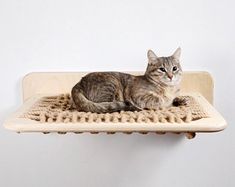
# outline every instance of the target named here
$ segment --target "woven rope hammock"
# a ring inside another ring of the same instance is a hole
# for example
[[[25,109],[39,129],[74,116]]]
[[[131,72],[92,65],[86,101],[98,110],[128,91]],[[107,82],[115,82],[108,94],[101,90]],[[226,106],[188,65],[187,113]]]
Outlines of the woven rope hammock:
[[[43,97],[37,102],[25,113],[21,117],[41,122],[42,123],[57,123],[61,122],[66,123],[70,122],[75,123],[90,123],[94,122],[98,123],[100,122],[111,123],[135,123],[148,123],[152,122],[155,123],[159,122],[163,123],[167,122],[174,123],[190,122],[199,119],[209,117],[197,101],[191,96],[180,96],[187,99],[189,104],[177,107],[173,106],[169,108],[162,108],[159,110],[153,110],[133,111],[124,111],[111,113],[101,114],[94,113],[88,112],[79,112],[74,109],[71,109],[71,96],[68,94],[55,95],[57,96]]]

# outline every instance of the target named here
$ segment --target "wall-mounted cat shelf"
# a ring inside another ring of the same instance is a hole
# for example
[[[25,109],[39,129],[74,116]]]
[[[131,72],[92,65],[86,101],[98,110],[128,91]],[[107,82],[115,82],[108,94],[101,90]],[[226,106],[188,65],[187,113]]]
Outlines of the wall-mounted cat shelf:
[[[4,124],[5,128],[18,132],[44,132],[42,133],[56,132],[63,134],[67,132],[72,132],[77,133],[88,132],[93,133],[104,132],[111,134],[118,132],[123,132],[128,134],[134,132],[145,134],[149,132],[155,132],[161,134],[166,132],[181,133],[186,133],[188,138],[193,138],[196,132],[215,132],[223,130],[226,126],[226,122],[220,114],[216,111],[212,105],[213,99],[213,80],[209,73],[205,72],[184,72],[183,79],[181,85],[182,94],[190,100],[189,106],[172,107],[169,109],[164,109],[157,111],[125,112],[108,114],[99,114],[78,112],[73,110],[69,110],[70,96],[63,93],[70,93],[71,88],[87,73],[31,73],[25,76],[23,80],[23,98],[24,102],[23,106],[6,120]],[[132,74],[142,74],[139,72],[132,72]]]

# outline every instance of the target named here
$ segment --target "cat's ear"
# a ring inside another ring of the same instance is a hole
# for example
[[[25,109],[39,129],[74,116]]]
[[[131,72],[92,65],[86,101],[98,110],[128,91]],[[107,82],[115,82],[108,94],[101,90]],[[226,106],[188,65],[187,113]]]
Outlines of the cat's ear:
[[[172,56],[177,59],[179,59],[181,54],[181,49],[182,48],[178,47]]]
[[[153,61],[157,60],[158,57],[156,55],[152,50],[148,50],[147,54],[149,61]]]

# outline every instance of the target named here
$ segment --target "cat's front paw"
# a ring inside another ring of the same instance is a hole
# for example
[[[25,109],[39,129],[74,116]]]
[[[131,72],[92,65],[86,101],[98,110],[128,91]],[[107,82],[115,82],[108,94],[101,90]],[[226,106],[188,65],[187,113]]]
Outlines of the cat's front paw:
[[[174,99],[173,102],[173,106],[185,106],[190,104],[190,100],[189,97],[178,97]]]
[[[136,106],[129,101],[127,101],[125,102],[126,106],[126,110],[129,111],[141,111],[142,109]]]

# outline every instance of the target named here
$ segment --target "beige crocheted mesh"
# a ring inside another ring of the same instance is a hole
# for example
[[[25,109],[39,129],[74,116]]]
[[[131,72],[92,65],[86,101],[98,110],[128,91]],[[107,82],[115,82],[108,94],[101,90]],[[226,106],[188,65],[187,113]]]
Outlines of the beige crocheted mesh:
[[[173,106],[169,108],[163,108],[155,111],[153,110],[133,111],[135,112],[127,111],[116,112],[112,113],[100,114],[88,112],[79,112],[74,109],[71,109],[71,96],[68,94],[62,94],[60,95],[43,97],[38,101],[25,113],[21,117],[45,123],[61,122],[66,123],[70,122],[75,123],[79,122],[83,123],[85,122],[89,123],[96,122],[111,122],[115,123],[119,122],[123,123],[127,122],[134,123],[134,122],[141,123],[147,123],[152,122],[156,123],[159,122],[165,123],[163,122],[177,123],[188,122],[199,119],[208,117],[208,115],[199,104],[195,98],[191,96],[181,96],[189,101],[187,105],[177,107]]]

